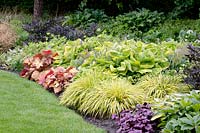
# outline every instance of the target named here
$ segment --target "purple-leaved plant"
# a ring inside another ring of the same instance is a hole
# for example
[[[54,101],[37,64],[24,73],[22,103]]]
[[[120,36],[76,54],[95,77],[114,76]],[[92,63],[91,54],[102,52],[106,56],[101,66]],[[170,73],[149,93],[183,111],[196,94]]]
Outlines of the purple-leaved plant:
[[[112,116],[112,119],[116,120],[119,127],[119,130],[118,128],[117,133],[154,133],[156,132],[157,122],[153,121],[151,121],[151,117],[152,118],[154,114],[151,110],[151,108],[149,104],[145,103],[142,105],[138,104],[136,107],[136,109],[134,111],[130,110],[126,110],[122,111],[119,115],[116,115],[116,114]]]

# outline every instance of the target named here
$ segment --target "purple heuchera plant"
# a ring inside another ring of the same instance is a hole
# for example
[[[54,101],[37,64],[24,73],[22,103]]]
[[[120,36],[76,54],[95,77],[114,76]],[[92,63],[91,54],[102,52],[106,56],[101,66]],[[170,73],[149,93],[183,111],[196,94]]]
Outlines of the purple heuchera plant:
[[[153,121],[151,121],[152,116],[154,115],[149,104],[145,103],[142,105],[138,104],[136,107],[135,111],[129,110],[125,110],[120,113],[119,116],[115,114],[112,117],[112,119],[116,120],[119,127],[119,130],[118,128],[117,133],[155,133],[157,125],[157,122]]]

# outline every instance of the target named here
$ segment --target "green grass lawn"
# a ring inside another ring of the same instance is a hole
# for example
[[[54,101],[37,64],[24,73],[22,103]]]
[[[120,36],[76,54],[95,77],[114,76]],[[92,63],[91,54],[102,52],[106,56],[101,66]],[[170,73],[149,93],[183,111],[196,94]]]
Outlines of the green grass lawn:
[[[78,115],[74,112],[60,105],[58,99],[54,95],[49,93],[45,90],[35,83],[19,77],[18,75],[6,72],[0,70],[0,133],[13,133],[11,132],[18,133],[23,133],[23,132],[27,133],[31,132],[36,133],[94,133],[105,132],[105,131],[94,126],[89,124],[83,120],[81,116]]]

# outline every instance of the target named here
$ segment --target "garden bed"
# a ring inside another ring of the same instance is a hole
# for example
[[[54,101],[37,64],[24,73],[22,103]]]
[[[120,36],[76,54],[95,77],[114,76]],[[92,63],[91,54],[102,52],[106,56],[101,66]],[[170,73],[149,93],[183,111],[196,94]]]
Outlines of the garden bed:
[[[85,8],[63,17],[45,20],[31,22],[22,26],[22,20],[10,20],[9,22],[18,35],[16,45],[7,51],[0,54],[0,70],[3,70],[18,74],[19,76],[35,82],[39,85],[40,89],[30,89],[34,92],[40,90],[42,94],[50,96],[50,99],[45,95],[44,108],[48,109],[47,105],[52,101],[51,96],[53,95],[59,103],[59,108],[71,109],[82,117],[83,120],[96,126],[98,129],[91,125],[90,126],[99,132],[107,131],[112,133],[117,132],[129,133],[127,132],[142,133],[147,132],[151,133],[164,132],[200,132],[199,126],[200,116],[200,94],[198,90],[200,89],[200,39],[199,20],[175,20],[171,18],[165,13],[142,8],[137,10],[111,17],[106,15],[104,11]],[[79,126],[73,126],[75,131],[82,132],[86,130]],[[26,88],[32,87],[22,82],[32,83],[26,80],[19,79]],[[29,95],[36,96],[28,92],[23,92],[20,98]],[[65,121],[68,127],[68,121],[74,118],[69,117]],[[20,86],[20,82],[15,85]],[[173,14],[178,16],[181,14]],[[16,91],[11,88],[12,91]],[[10,94],[11,92],[5,92]]]

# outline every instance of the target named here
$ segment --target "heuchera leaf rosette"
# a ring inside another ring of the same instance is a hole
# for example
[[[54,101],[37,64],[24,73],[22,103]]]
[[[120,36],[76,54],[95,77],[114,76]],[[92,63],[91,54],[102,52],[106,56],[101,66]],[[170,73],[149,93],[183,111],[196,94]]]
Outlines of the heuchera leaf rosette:
[[[66,69],[63,67],[59,67],[55,68],[51,67],[52,64],[54,60],[54,57],[57,56],[57,53],[54,53],[50,50],[45,50],[40,53],[35,55],[35,56],[25,59],[23,65],[24,65],[24,69],[21,71],[20,76],[35,81],[51,92],[53,92],[56,94],[58,94],[63,91],[65,87],[66,87],[72,82],[72,78],[75,76],[78,71],[73,67],[69,67]]]
[[[151,108],[149,104],[145,103],[142,105],[138,104],[136,107],[135,111],[129,110],[125,110],[120,113],[119,116],[115,114],[115,115],[112,116],[112,119],[116,120],[119,127],[119,130],[118,128],[117,133],[155,133],[156,131],[157,123],[155,121],[151,121],[152,115],[153,117],[153,111],[152,113]]]
[[[50,91],[52,91],[57,94],[58,93],[62,92],[66,86],[67,87],[72,81],[72,79],[78,71],[73,67],[69,67],[66,69],[63,67],[58,67],[56,68],[52,68],[45,72],[46,73],[41,74],[39,78],[38,83],[42,85],[42,86]]]
[[[57,56],[57,53],[54,53],[50,50],[43,50],[42,52],[37,54],[32,57],[25,59],[23,63],[24,69],[20,72],[20,76],[26,78],[31,79],[32,77],[32,80],[38,80],[36,79],[35,78],[39,72],[44,71],[44,70],[49,68],[53,62],[54,61],[54,57]],[[35,76],[31,77],[33,73],[33,75]]]

